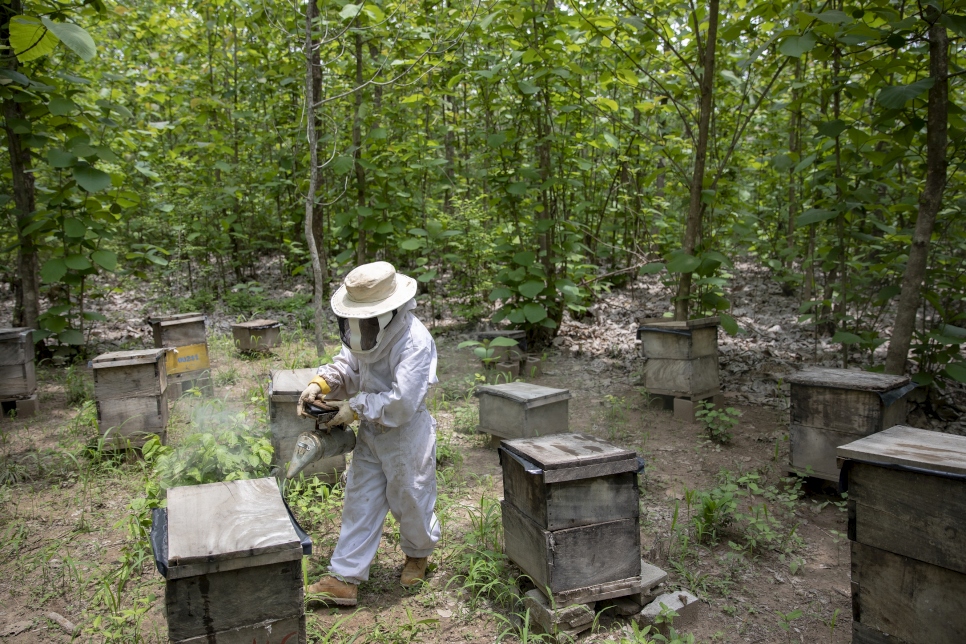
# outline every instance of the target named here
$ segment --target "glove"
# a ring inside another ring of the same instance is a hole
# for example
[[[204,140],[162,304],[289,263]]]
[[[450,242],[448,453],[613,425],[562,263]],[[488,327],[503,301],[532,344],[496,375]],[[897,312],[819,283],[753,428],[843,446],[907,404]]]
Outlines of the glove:
[[[349,405],[349,401],[331,401],[327,403],[330,407],[336,407],[340,410],[333,419],[326,423],[326,427],[330,429],[339,425],[347,425],[359,419],[357,415]]]
[[[323,397],[331,391],[327,382],[319,376],[316,376],[301,394],[297,406],[297,415],[300,417],[308,417],[304,410],[304,404],[313,402]]]

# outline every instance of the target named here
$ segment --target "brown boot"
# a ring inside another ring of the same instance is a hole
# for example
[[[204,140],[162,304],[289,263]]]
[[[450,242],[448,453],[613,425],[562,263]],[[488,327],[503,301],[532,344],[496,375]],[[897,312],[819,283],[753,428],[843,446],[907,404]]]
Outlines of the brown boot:
[[[309,601],[319,602],[327,605],[346,606],[357,606],[358,585],[342,581],[332,576],[325,576],[318,582],[307,587],[306,592]]]
[[[411,557],[407,555],[405,564],[400,579],[402,586],[406,587],[410,587],[418,581],[424,580],[428,561],[428,557]]]

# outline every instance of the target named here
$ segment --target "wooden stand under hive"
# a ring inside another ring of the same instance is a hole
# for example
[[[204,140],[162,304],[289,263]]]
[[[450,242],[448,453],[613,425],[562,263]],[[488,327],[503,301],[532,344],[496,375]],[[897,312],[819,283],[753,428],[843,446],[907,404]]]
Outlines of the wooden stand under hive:
[[[232,324],[232,331],[234,343],[237,350],[244,353],[259,353],[268,352],[279,343],[281,323],[275,320],[259,319],[254,321]]]
[[[269,421],[273,451],[273,465],[279,467],[284,474],[294,450],[299,434],[314,429],[315,421],[312,417],[304,418],[297,416],[296,410],[299,397],[317,373],[317,369],[273,370],[270,375],[269,406]],[[334,457],[320,460],[306,467],[302,472],[306,477],[315,476],[327,482],[333,483],[337,481],[341,472],[346,469],[345,454]]]
[[[34,345],[32,337],[32,329],[21,327],[0,329],[0,409],[4,418],[15,412],[18,418],[29,417],[36,413],[39,408],[36,392],[36,382],[34,358]]]
[[[167,552],[155,552],[156,561],[163,562],[166,574],[165,603],[169,644],[305,644],[307,640],[304,612],[302,562],[303,548],[311,550],[311,543],[300,536],[284,504],[275,479],[265,478],[174,488],[167,493]]]
[[[204,395],[213,395],[213,387],[210,372],[210,364],[206,333],[206,317],[198,312],[155,317],[149,319],[153,332],[154,345],[158,348],[171,348],[176,350],[168,353],[167,368],[171,396],[176,398],[195,388],[200,389]]]
[[[697,403],[703,400],[714,400],[716,407],[723,404],[720,394],[717,334],[718,317],[678,322],[661,318],[643,320],[637,332],[642,357],[646,358],[644,369],[644,384],[649,395],[657,397],[665,408],[674,410],[675,417],[686,422],[694,422]]]
[[[491,435],[491,446],[497,447],[501,439],[529,438],[560,433],[569,431],[569,407],[570,391],[563,389],[557,389],[521,382],[515,382],[499,385],[487,385],[478,387],[476,393],[480,400],[479,409],[480,424],[477,431]]]
[[[857,644],[897,644],[966,642],[966,552],[966,438],[899,425],[837,448],[837,452],[848,489],[848,535],[851,542],[851,576],[853,611],[852,641]]]
[[[165,350],[161,349],[113,352],[98,356],[92,361],[98,422],[105,445],[115,449],[142,446],[150,434],[156,434],[165,442],[168,414],[167,379],[165,361]]]
[[[908,377],[841,369],[811,368],[789,376],[786,380],[791,383],[790,412],[790,469],[794,472],[832,481],[839,481],[839,476],[835,451],[837,447],[904,422],[906,418],[906,394],[914,388]]]
[[[539,438],[504,441],[499,451],[503,473],[504,495],[502,510],[506,554],[533,582],[557,608],[631,595],[638,595],[642,592],[639,513],[638,460],[634,452],[622,449],[590,436],[569,433]]]

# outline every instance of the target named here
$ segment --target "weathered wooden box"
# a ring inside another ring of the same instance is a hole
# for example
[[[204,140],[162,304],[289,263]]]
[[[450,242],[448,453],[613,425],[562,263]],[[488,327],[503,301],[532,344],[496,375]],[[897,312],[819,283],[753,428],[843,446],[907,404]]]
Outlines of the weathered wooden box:
[[[649,394],[687,399],[697,401],[713,397],[720,390],[717,336],[718,317],[697,320],[679,321],[656,319],[644,320],[638,328],[637,336],[640,341],[640,353],[646,360],[644,367],[644,384]]]
[[[966,438],[899,425],[839,447],[837,451],[848,486],[848,535],[852,543],[853,643],[966,642],[966,471]]]
[[[786,380],[791,383],[790,411],[790,469],[803,474],[807,472],[818,478],[838,482],[839,471],[836,465],[836,447],[904,422],[906,417],[906,394],[913,388],[908,377],[841,369],[810,368],[789,376]]]
[[[0,402],[33,397],[36,390],[36,381],[34,359],[34,346],[32,338],[32,329],[24,327],[0,329]]]
[[[247,322],[233,324],[231,328],[236,349],[242,352],[268,352],[278,344],[281,332],[281,323],[275,320],[260,319]]]
[[[198,388],[206,395],[213,395],[213,387],[210,375],[210,364],[206,332],[206,319],[203,314],[195,312],[148,318],[152,328],[155,347],[175,349],[167,356],[167,370],[171,396],[178,397],[194,388]]]
[[[92,361],[98,422],[101,433],[107,443],[120,448],[143,445],[149,435],[156,434],[165,440],[168,415],[167,380],[164,349],[143,350],[112,352],[98,356]]]
[[[168,490],[167,521],[167,580],[164,592],[169,644],[303,644],[307,641],[303,600],[302,545],[282,500],[276,481],[272,477],[176,488]]]
[[[638,461],[635,453],[614,446],[591,436],[570,433],[539,438],[504,441],[500,450],[505,496],[502,505],[505,550],[508,557],[528,575],[536,586],[559,606],[575,603],[584,603],[642,592],[638,489],[637,480]]]
[[[271,438],[274,451],[273,464],[279,467],[284,472],[294,451],[298,436],[302,433],[314,429],[315,419],[298,417],[296,411],[299,397],[317,373],[317,369],[273,370],[270,375],[269,407]],[[345,454],[334,457],[320,460],[306,467],[302,472],[307,477],[314,476],[332,483],[338,480],[339,474],[346,469]]]
[[[507,439],[528,438],[560,433],[569,431],[569,415],[568,402],[571,397],[569,390],[551,388],[522,382],[480,386],[475,393],[479,398],[480,432]]]

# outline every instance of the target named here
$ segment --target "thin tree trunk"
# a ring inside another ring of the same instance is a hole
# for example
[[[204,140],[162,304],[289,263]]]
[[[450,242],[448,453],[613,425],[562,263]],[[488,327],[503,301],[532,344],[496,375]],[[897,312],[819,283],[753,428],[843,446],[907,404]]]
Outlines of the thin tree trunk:
[[[363,45],[361,33],[354,34],[355,42],[355,81],[356,85],[355,98],[355,110],[352,128],[352,136],[354,165],[357,193],[357,205],[360,210],[366,205],[366,178],[365,171],[361,164],[361,122],[363,98],[362,86],[363,82]],[[360,212],[357,217],[358,233],[357,258],[357,266],[367,262],[367,237],[365,227],[365,218]]]
[[[896,319],[886,359],[885,372],[892,374],[904,373],[920,300],[922,284],[925,278],[930,240],[938,213],[940,209],[947,176],[946,149],[947,145],[948,83],[948,38],[946,28],[939,21],[939,16],[933,7],[926,7],[927,19],[933,21],[929,32],[930,75],[935,81],[928,95],[927,136],[927,165],[924,189],[920,196],[917,218],[906,268],[903,278]]]
[[[701,234],[703,209],[702,196],[708,145],[709,128],[713,106],[713,89],[715,69],[716,35],[719,15],[719,0],[709,0],[708,29],[706,39],[705,50],[702,55],[702,69],[698,139],[695,151],[694,169],[691,181],[689,207],[684,241],[682,251],[689,255],[693,255]],[[688,320],[692,277],[692,273],[686,272],[681,274],[674,302],[674,320],[683,321]],[[695,33],[699,30],[700,21],[695,14]]]
[[[327,329],[326,304],[327,268],[322,262],[316,236],[316,195],[319,184],[318,133],[316,114],[316,103],[320,97],[321,75],[319,56],[313,36],[313,24],[318,14],[317,0],[308,0],[306,12],[306,35],[304,49],[306,61],[306,118],[307,136],[310,155],[309,180],[305,203],[305,212],[304,233],[311,257],[314,282],[314,337],[317,354],[321,356],[325,351],[324,340]]]
[[[788,268],[793,268],[795,257],[795,243],[794,239],[795,223],[798,207],[797,201],[796,178],[793,166],[789,171],[788,202],[787,245],[787,252],[785,264]],[[789,146],[790,155],[793,161],[797,159],[800,161],[800,137],[799,132],[802,115],[800,106],[796,105],[790,119]],[[796,59],[794,75],[795,83],[800,82],[802,73],[801,59]],[[799,89],[793,86],[792,93],[792,104],[797,103],[799,96]]]

